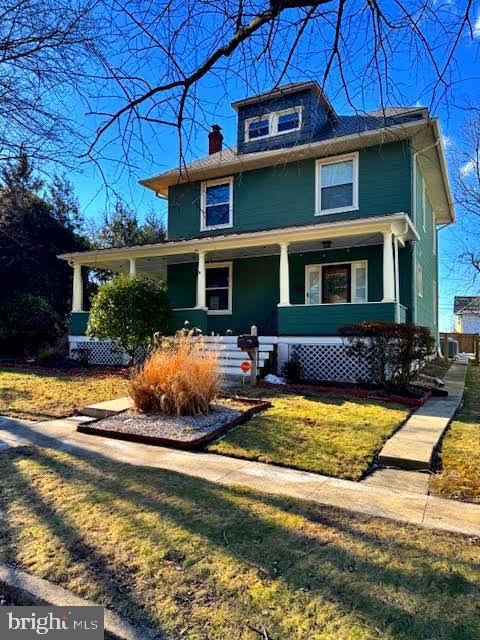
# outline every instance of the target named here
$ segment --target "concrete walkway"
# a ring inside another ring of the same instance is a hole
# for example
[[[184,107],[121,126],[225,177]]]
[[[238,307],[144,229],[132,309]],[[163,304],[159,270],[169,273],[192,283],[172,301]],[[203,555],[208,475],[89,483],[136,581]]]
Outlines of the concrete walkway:
[[[226,485],[237,485],[268,493],[294,497],[370,515],[397,520],[415,525],[476,536],[480,536],[480,505],[462,503],[395,489],[336,479],[311,473],[282,468],[256,462],[241,460],[209,453],[193,453],[81,434],[76,431],[77,423],[93,419],[81,416],[72,418],[36,423],[0,417],[0,457],[2,449],[32,444],[82,455],[95,455],[119,462],[164,469]]]
[[[466,363],[453,363],[445,377],[445,387],[448,392],[448,398],[432,397],[408,419],[404,426],[388,440],[379,455],[379,464],[383,466],[393,466],[400,469],[415,470],[430,470],[435,450],[444,432],[462,401],[467,367]]]

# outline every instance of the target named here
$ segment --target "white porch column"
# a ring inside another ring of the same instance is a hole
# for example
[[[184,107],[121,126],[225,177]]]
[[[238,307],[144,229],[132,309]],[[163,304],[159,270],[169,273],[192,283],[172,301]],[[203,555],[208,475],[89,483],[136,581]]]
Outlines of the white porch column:
[[[205,289],[206,283],[205,263],[206,251],[198,251],[198,263],[197,286],[197,301],[196,308],[202,309],[206,309],[206,293]]]
[[[393,239],[394,245],[394,258],[395,280],[395,297],[396,303],[395,316],[395,320],[397,323],[400,322],[400,300],[399,269],[399,248],[398,239],[395,234]]]
[[[289,271],[288,243],[282,243],[280,246],[280,267],[279,271],[280,283],[280,297],[279,306],[290,306],[290,294]]]
[[[129,275],[131,278],[135,278],[136,276],[136,259],[131,257],[129,259]]]
[[[73,283],[72,306],[72,312],[83,312],[83,284],[81,264],[73,263]]]
[[[383,298],[382,302],[395,302],[395,279],[394,266],[393,239],[393,235],[391,231],[383,232],[384,241],[383,246]]]

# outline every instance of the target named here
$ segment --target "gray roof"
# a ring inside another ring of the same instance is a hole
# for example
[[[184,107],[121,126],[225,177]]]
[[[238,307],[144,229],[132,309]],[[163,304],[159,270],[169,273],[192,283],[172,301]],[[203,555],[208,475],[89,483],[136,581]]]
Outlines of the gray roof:
[[[454,301],[454,313],[470,312],[475,313],[480,312],[480,296],[455,296]]]
[[[368,113],[349,116],[338,116],[334,121],[330,121],[319,133],[311,138],[310,143],[339,139],[345,136],[373,131],[425,119],[425,112],[417,108],[413,109],[402,107],[396,107],[396,115],[388,115],[387,109],[384,116],[382,111],[376,112],[380,115],[372,115]],[[218,166],[226,162],[261,154],[266,152],[238,154],[236,144],[223,149],[219,152],[203,157],[186,164],[182,169],[186,174],[190,171]],[[165,176],[177,174],[179,168],[174,168],[159,175]],[[401,114],[398,109],[405,109]]]
[[[246,105],[273,99],[308,89],[312,90],[322,99],[330,114],[334,117],[336,117],[336,113],[326,95],[319,85],[317,81],[305,81],[303,82],[287,83],[273,88],[267,91],[241,99],[232,103],[231,106],[236,110],[241,106],[246,106]]]

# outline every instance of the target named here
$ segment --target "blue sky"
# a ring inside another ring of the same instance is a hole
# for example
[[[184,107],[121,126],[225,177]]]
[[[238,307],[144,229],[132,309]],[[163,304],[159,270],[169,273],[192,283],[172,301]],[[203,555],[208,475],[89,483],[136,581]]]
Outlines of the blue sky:
[[[178,164],[178,138],[173,130],[159,125],[155,135],[144,134],[150,158],[133,144],[130,167],[119,166],[116,160],[123,153],[120,145],[113,139],[108,150],[110,160],[102,160],[101,167],[104,175],[92,164],[85,164],[81,173],[71,175],[85,216],[97,220],[114,194],[105,192],[105,182],[113,187],[138,213],[142,219],[152,207],[159,215],[166,215],[166,204],[138,184],[138,180],[159,172]],[[216,122],[222,127],[226,145],[234,144],[236,136],[236,113],[230,108],[230,103],[249,94],[268,89],[272,84],[272,69],[259,65],[248,81],[249,87],[233,73],[212,74],[203,79],[198,86],[196,97],[202,108],[196,111],[197,124],[192,127],[187,160],[207,154],[207,132],[211,123]],[[467,104],[480,104],[480,70],[479,65],[480,7],[474,17],[473,39],[465,35],[460,41],[451,70],[452,87],[434,108],[433,114],[440,118],[452,177],[454,160],[463,143],[465,128],[469,115]],[[461,223],[442,230],[439,235],[440,283],[440,330],[451,330],[453,319],[452,308],[454,294],[475,294],[480,292],[470,286],[471,278],[455,263],[465,229]],[[391,104],[430,106],[434,77],[431,68],[422,60],[412,69],[412,57],[399,51],[389,69],[390,80],[395,89],[385,103]],[[349,65],[346,71],[347,85],[351,87],[353,106],[359,110],[373,110],[380,105],[379,85],[364,72],[368,67],[368,61],[364,54]],[[311,79],[320,79],[325,65],[325,52],[312,50],[312,33],[308,40],[301,45],[283,82]],[[343,114],[353,113],[352,106],[341,86],[338,69],[333,68],[325,88],[336,111]],[[442,4],[439,0],[434,4],[438,8],[454,6],[454,0]],[[81,116],[84,105],[80,100],[72,105]],[[95,120],[86,118],[87,125],[93,133]]]

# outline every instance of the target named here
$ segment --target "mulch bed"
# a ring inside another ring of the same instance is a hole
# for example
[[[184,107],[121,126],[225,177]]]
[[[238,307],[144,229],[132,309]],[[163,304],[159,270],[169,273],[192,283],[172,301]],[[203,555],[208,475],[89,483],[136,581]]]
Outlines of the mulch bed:
[[[79,424],[76,430],[83,433],[159,446],[163,446],[188,450],[199,448],[224,434],[236,426],[246,421],[253,415],[272,406],[270,402],[247,398],[220,396],[211,406],[211,410],[207,415],[174,417],[157,414],[147,414],[131,411],[124,412],[101,420],[95,423]]]
[[[404,395],[380,393],[378,389],[364,389],[356,387],[341,387],[325,385],[307,384],[293,384],[289,383],[285,384],[276,384],[263,381],[259,381],[258,386],[264,387],[281,391],[324,393],[322,392],[345,395],[348,395],[353,397],[371,399],[386,402],[391,402],[414,407],[422,406],[432,395],[431,391],[417,389],[408,396]]]

